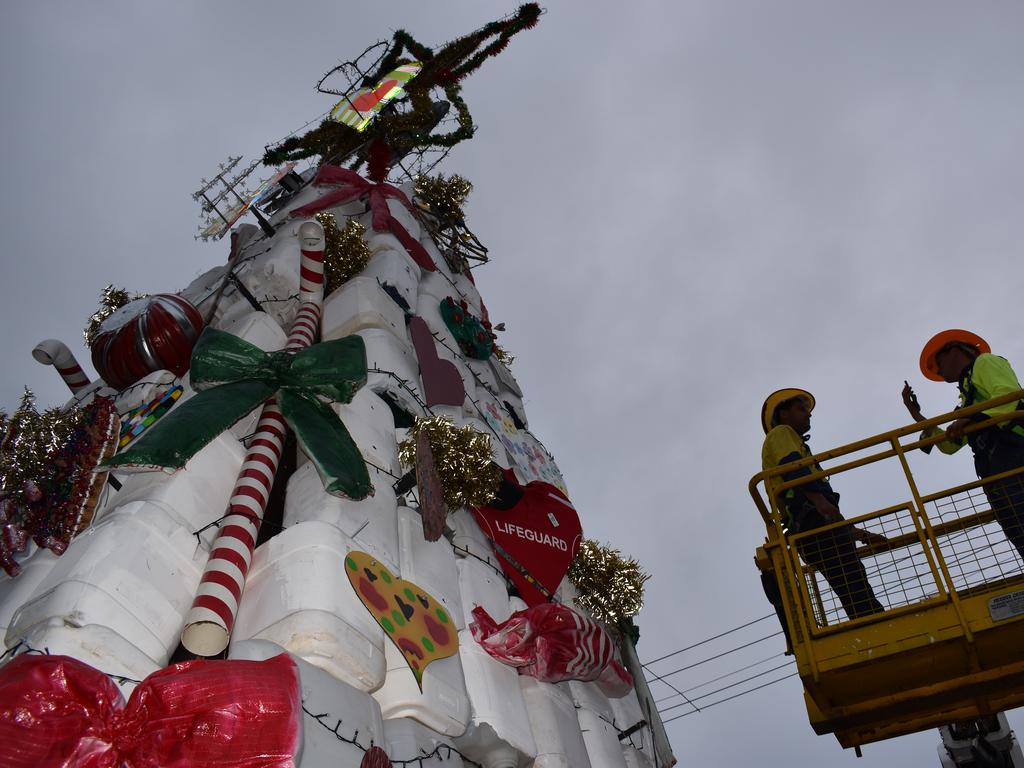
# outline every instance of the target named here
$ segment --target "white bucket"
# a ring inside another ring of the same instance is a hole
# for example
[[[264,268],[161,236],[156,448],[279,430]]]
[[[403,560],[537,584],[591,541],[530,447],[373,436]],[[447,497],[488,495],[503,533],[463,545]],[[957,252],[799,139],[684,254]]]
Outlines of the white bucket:
[[[390,641],[385,641],[387,671],[384,685],[372,694],[379,704],[383,715],[390,722],[392,718],[412,718],[428,728],[446,736],[459,736],[465,732],[470,718],[470,705],[461,660],[458,654],[432,662],[423,670],[422,691],[418,687],[413,674],[400,650]]]
[[[647,754],[627,744],[623,744],[622,749],[623,757],[625,762],[626,768],[654,768],[654,763],[651,757]]]
[[[15,611],[30,598],[58,561],[58,556],[49,550],[40,548],[30,541],[28,552],[14,557],[22,570],[17,577],[11,577],[0,573],[0,639],[5,635]]]
[[[399,306],[380,286],[374,277],[360,276],[350,280],[335,291],[325,300],[321,322],[321,335],[323,340],[339,339],[367,328],[380,328],[392,333],[402,341],[408,343],[405,322],[405,314]]]
[[[535,757],[536,750],[523,697],[519,687],[517,670],[498,661],[487,654],[472,637],[467,629],[460,633],[459,654],[461,658],[472,710],[470,726],[464,735],[456,739],[456,743],[466,756],[480,763],[486,768],[513,768]]]
[[[383,683],[385,671],[384,632],[357,597],[346,576],[344,561],[348,552],[360,547],[334,526],[312,520],[291,526],[255,550],[233,631],[234,640],[264,639],[275,643],[348,684],[365,691],[375,690]]]
[[[495,568],[472,557],[465,557],[457,560],[460,593],[463,611],[467,621],[471,620],[472,608],[481,605],[495,622],[500,623],[506,620],[511,614],[511,610],[505,577]]]
[[[580,728],[592,768],[625,768],[626,764],[622,748],[618,739],[618,732],[611,723],[603,719],[597,714],[589,709],[582,708],[577,710],[577,715]]]
[[[399,765],[403,763],[417,765],[417,758],[421,760],[422,768],[463,768],[464,763],[451,742],[412,719],[404,717],[385,719],[384,726],[387,751],[393,762]]]
[[[571,697],[576,706],[587,709],[595,713],[603,719],[611,722],[614,718],[612,706],[607,696],[600,690],[595,682],[585,682],[577,680],[569,680],[568,685]]]
[[[500,568],[499,564],[492,545],[478,524],[470,511],[466,508],[458,508],[449,512],[448,523],[454,532],[452,542],[454,553],[458,558],[476,558],[484,561],[494,568]]]
[[[417,358],[411,344],[402,343],[393,334],[381,329],[368,329],[357,332],[364,340],[367,358],[368,374],[366,387],[379,394],[385,393],[404,410],[413,415],[423,415],[423,397]]]
[[[195,538],[170,509],[151,501],[138,501],[121,507],[74,540],[25,604],[14,615],[6,637],[9,646],[41,625],[71,628],[66,644],[78,643],[81,650],[68,654],[81,659],[96,655],[95,632],[86,628],[93,624],[124,639],[118,645],[135,647],[157,666],[164,666],[178,643],[186,612],[190,607],[206,561],[206,553],[200,549]]]
[[[392,286],[408,305],[412,312],[415,308],[421,269],[392,235],[377,236],[371,240],[370,246],[374,253],[364,270],[360,273],[361,277],[374,279],[378,284]]]
[[[398,512],[400,573],[403,579],[416,583],[440,601],[449,614],[457,630],[465,629],[466,623],[460,596],[460,583],[455,554],[450,543],[443,537],[434,543],[424,540],[421,514],[411,507],[399,507]]]
[[[305,710],[303,717],[303,746],[297,768],[335,768],[342,765],[358,766],[367,747],[385,743],[386,732],[379,708],[372,696],[337,679],[299,657],[292,656],[299,670],[302,703]],[[232,642],[229,658],[262,661],[273,657],[286,650],[276,644],[261,640]],[[359,747],[338,738],[331,730],[340,721],[338,732],[343,738],[358,741]],[[316,715],[324,715],[317,721]]]
[[[296,234],[300,223],[296,221],[287,221],[279,228],[267,251],[256,256],[252,260],[241,263],[234,270],[239,280],[267,313],[271,315],[282,328],[290,327],[298,307],[298,302],[284,300],[298,295],[301,246]],[[225,324],[238,316],[233,309],[223,314],[221,322]],[[230,284],[224,292],[229,297],[237,288]]]
[[[399,573],[397,507],[392,478],[370,467],[371,480],[374,486],[374,495],[362,500],[345,499],[329,494],[324,490],[323,483],[313,464],[308,462],[295,471],[288,481],[282,524],[286,527],[310,521],[319,521],[333,525],[355,541],[357,547],[377,557],[394,572]]]
[[[519,675],[519,681],[526,706],[537,751],[534,768],[590,768],[590,763],[580,729],[575,707],[570,696],[562,684],[543,683],[531,676]]]
[[[224,331],[240,338],[266,352],[270,352],[284,349],[287,343],[287,335],[281,327],[268,313],[251,311],[220,327]]]
[[[635,690],[635,688],[622,697],[608,699],[613,713],[613,723],[620,731],[626,731],[638,723],[647,719],[641,709]],[[637,730],[622,742],[624,747],[634,748],[653,755],[653,747],[650,726],[648,725]]]
[[[123,486],[117,492],[108,487],[104,508],[98,511],[104,515],[128,503],[144,500],[158,503],[172,510],[181,523],[190,532],[199,530],[224,516],[246,451],[235,437],[226,432],[219,435],[189,460],[185,467],[171,475],[161,470],[118,474]],[[207,547],[217,535],[216,527],[209,527],[201,536]]]

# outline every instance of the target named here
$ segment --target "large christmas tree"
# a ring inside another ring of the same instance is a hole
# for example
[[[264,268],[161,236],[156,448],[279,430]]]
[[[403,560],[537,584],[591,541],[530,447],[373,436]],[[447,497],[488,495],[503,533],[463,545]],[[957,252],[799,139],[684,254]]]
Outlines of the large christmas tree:
[[[465,178],[436,172],[445,153],[475,132],[460,82],[541,17],[538,5],[530,5],[434,51],[404,31],[323,77],[317,86],[336,102],[320,126],[276,144],[247,166],[233,157],[193,195],[203,209],[202,237],[230,244],[225,261],[178,292],[135,297],[111,286],[85,332],[99,378],[91,382],[61,343],[42,342],[34,356],[58,369],[75,396],[66,408],[38,414],[30,396],[2,425],[0,505],[0,623],[7,647],[0,673],[0,760],[4,765],[259,766],[667,766],[675,763],[633,647],[645,576],[636,563],[586,539],[559,467],[529,427],[523,396],[472,273],[491,256],[467,224],[463,206],[472,186]]]

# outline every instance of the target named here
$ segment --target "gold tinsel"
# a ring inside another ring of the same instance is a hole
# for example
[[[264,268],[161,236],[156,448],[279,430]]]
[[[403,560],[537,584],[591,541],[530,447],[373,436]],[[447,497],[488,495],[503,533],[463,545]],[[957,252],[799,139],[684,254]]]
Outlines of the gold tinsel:
[[[613,624],[637,614],[643,606],[644,584],[651,576],[644,572],[636,560],[623,557],[619,551],[599,544],[589,539],[584,539],[568,570],[568,576],[579,592],[576,602],[599,620]]]
[[[494,498],[501,480],[501,470],[493,463],[490,444],[490,437],[468,426],[460,428],[445,416],[418,418],[409,430],[409,437],[399,445],[399,456],[404,465],[413,466],[415,462],[416,440],[421,430],[426,432],[436,467],[441,480],[445,504],[450,508],[485,505]]]
[[[438,217],[453,222],[458,222],[464,220],[464,212],[462,207],[472,189],[472,183],[457,174],[446,179],[443,175],[431,176],[420,174],[417,178],[415,184],[415,196],[421,203],[425,204],[428,210]]]
[[[323,227],[325,232],[324,272],[325,284],[324,290],[326,296],[363,270],[366,266],[372,254],[364,239],[365,229],[362,225],[353,219],[349,219],[344,228],[339,230],[335,216],[328,212],[319,212],[315,217]]]
[[[495,344],[493,352],[494,355],[506,368],[510,368],[515,359],[515,356],[506,351],[504,348]]]
[[[3,421],[4,430],[0,435],[0,494],[18,499],[24,491],[26,481],[35,481],[43,475],[51,453],[59,446],[67,442],[78,418],[78,411],[65,412],[58,408],[48,409],[41,413],[36,408],[34,395],[27,387],[17,410]]]
[[[122,307],[132,301],[144,297],[144,294],[129,294],[124,288],[115,288],[112,284],[108,284],[101,292],[100,307],[88,320],[83,333],[86,346],[91,346],[99,331],[100,326],[105,319]]]

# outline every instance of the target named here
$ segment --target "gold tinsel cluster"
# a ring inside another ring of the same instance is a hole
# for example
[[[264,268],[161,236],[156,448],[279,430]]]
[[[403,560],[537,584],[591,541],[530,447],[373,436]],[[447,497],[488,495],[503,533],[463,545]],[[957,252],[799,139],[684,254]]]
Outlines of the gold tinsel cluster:
[[[19,407],[11,416],[0,413],[0,495],[19,500],[24,493],[27,481],[34,482],[45,474],[50,454],[58,447],[66,443],[75,427],[79,415],[77,411],[65,412],[58,408],[47,409],[41,413],[36,409],[34,394],[26,388]]]
[[[86,346],[91,346],[97,335],[101,324],[108,317],[123,306],[136,299],[143,298],[144,294],[129,294],[124,288],[115,288],[112,284],[108,284],[101,292],[100,307],[88,320],[83,333]]]
[[[460,428],[445,416],[418,418],[409,430],[409,437],[399,445],[399,457],[405,465],[414,466],[416,457],[416,442],[420,432],[425,431],[428,439],[436,468],[442,484],[444,502],[450,508],[483,505],[493,500],[501,480],[501,471],[492,461],[490,437],[468,426]]]
[[[443,175],[431,176],[420,174],[417,178],[415,184],[415,196],[433,214],[439,218],[454,222],[458,222],[464,220],[464,212],[462,207],[472,189],[472,184],[462,176],[453,175],[446,179]]]
[[[359,274],[366,266],[372,254],[364,239],[365,228],[358,222],[350,218],[342,229],[338,228],[335,216],[328,212],[320,212],[315,217],[324,228],[325,236],[324,269],[325,289],[325,297],[353,277]]]
[[[494,356],[507,368],[510,368],[516,357],[495,343],[493,351]]]
[[[568,570],[568,576],[579,592],[577,603],[599,620],[613,624],[638,614],[643,605],[644,584],[651,576],[644,572],[636,560],[623,557],[619,551],[599,544],[589,539],[584,539]]]

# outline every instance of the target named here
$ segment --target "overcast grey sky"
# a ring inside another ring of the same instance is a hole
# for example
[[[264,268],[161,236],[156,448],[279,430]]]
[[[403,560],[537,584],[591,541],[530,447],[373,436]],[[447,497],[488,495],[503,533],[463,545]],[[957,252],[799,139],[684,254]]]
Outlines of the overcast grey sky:
[[[491,250],[493,261],[475,274],[494,321],[503,321],[532,427],[560,464],[587,534],[635,555],[653,575],[641,624],[640,658],[655,658],[767,613],[751,557],[764,532],[745,487],[759,467],[761,401],[778,386],[803,386],[818,395],[812,445],[823,450],[906,422],[899,395],[904,378],[916,386],[927,414],[954,406],[953,388],[924,381],[916,366],[921,345],[944,327],[973,328],[1022,371],[1020,244],[1024,219],[1023,7],[1019,2],[722,0],[617,3],[553,2],[535,30],[522,34],[467,82],[464,92],[480,131],[471,143],[456,148],[443,168],[474,181],[468,223]],[[48,405],[68,397],[55,372],[32,361],[29,350],[43,337],[67,340],[91,374],[80,331],[107,282],[143,292],[176,291],[227,256],[228,244],[194,242],[199,210],[189,196],[228,154],[248,158],[332,106],[313,86],[322,72],[403,26],[427,44],[441,44],[515,8],[496,2],[40,2],[5,3],[0,40],[2,146],[0,404],[11,409],[25,383]],[[936,766],[934,731],[868,747],[861,762],[809,726],[796,678],[668,725],[680,764],[734,766],[859,765]],[[777,638],[710,664],[671,678],[683,689],[783,649]],[[656,666],[663,673],[775,630],[771,621]],[[925,476],[959,482],[972,477],[968,458],[913,457]],[[844,512],[886,504],[884,485],[845,483]]]

